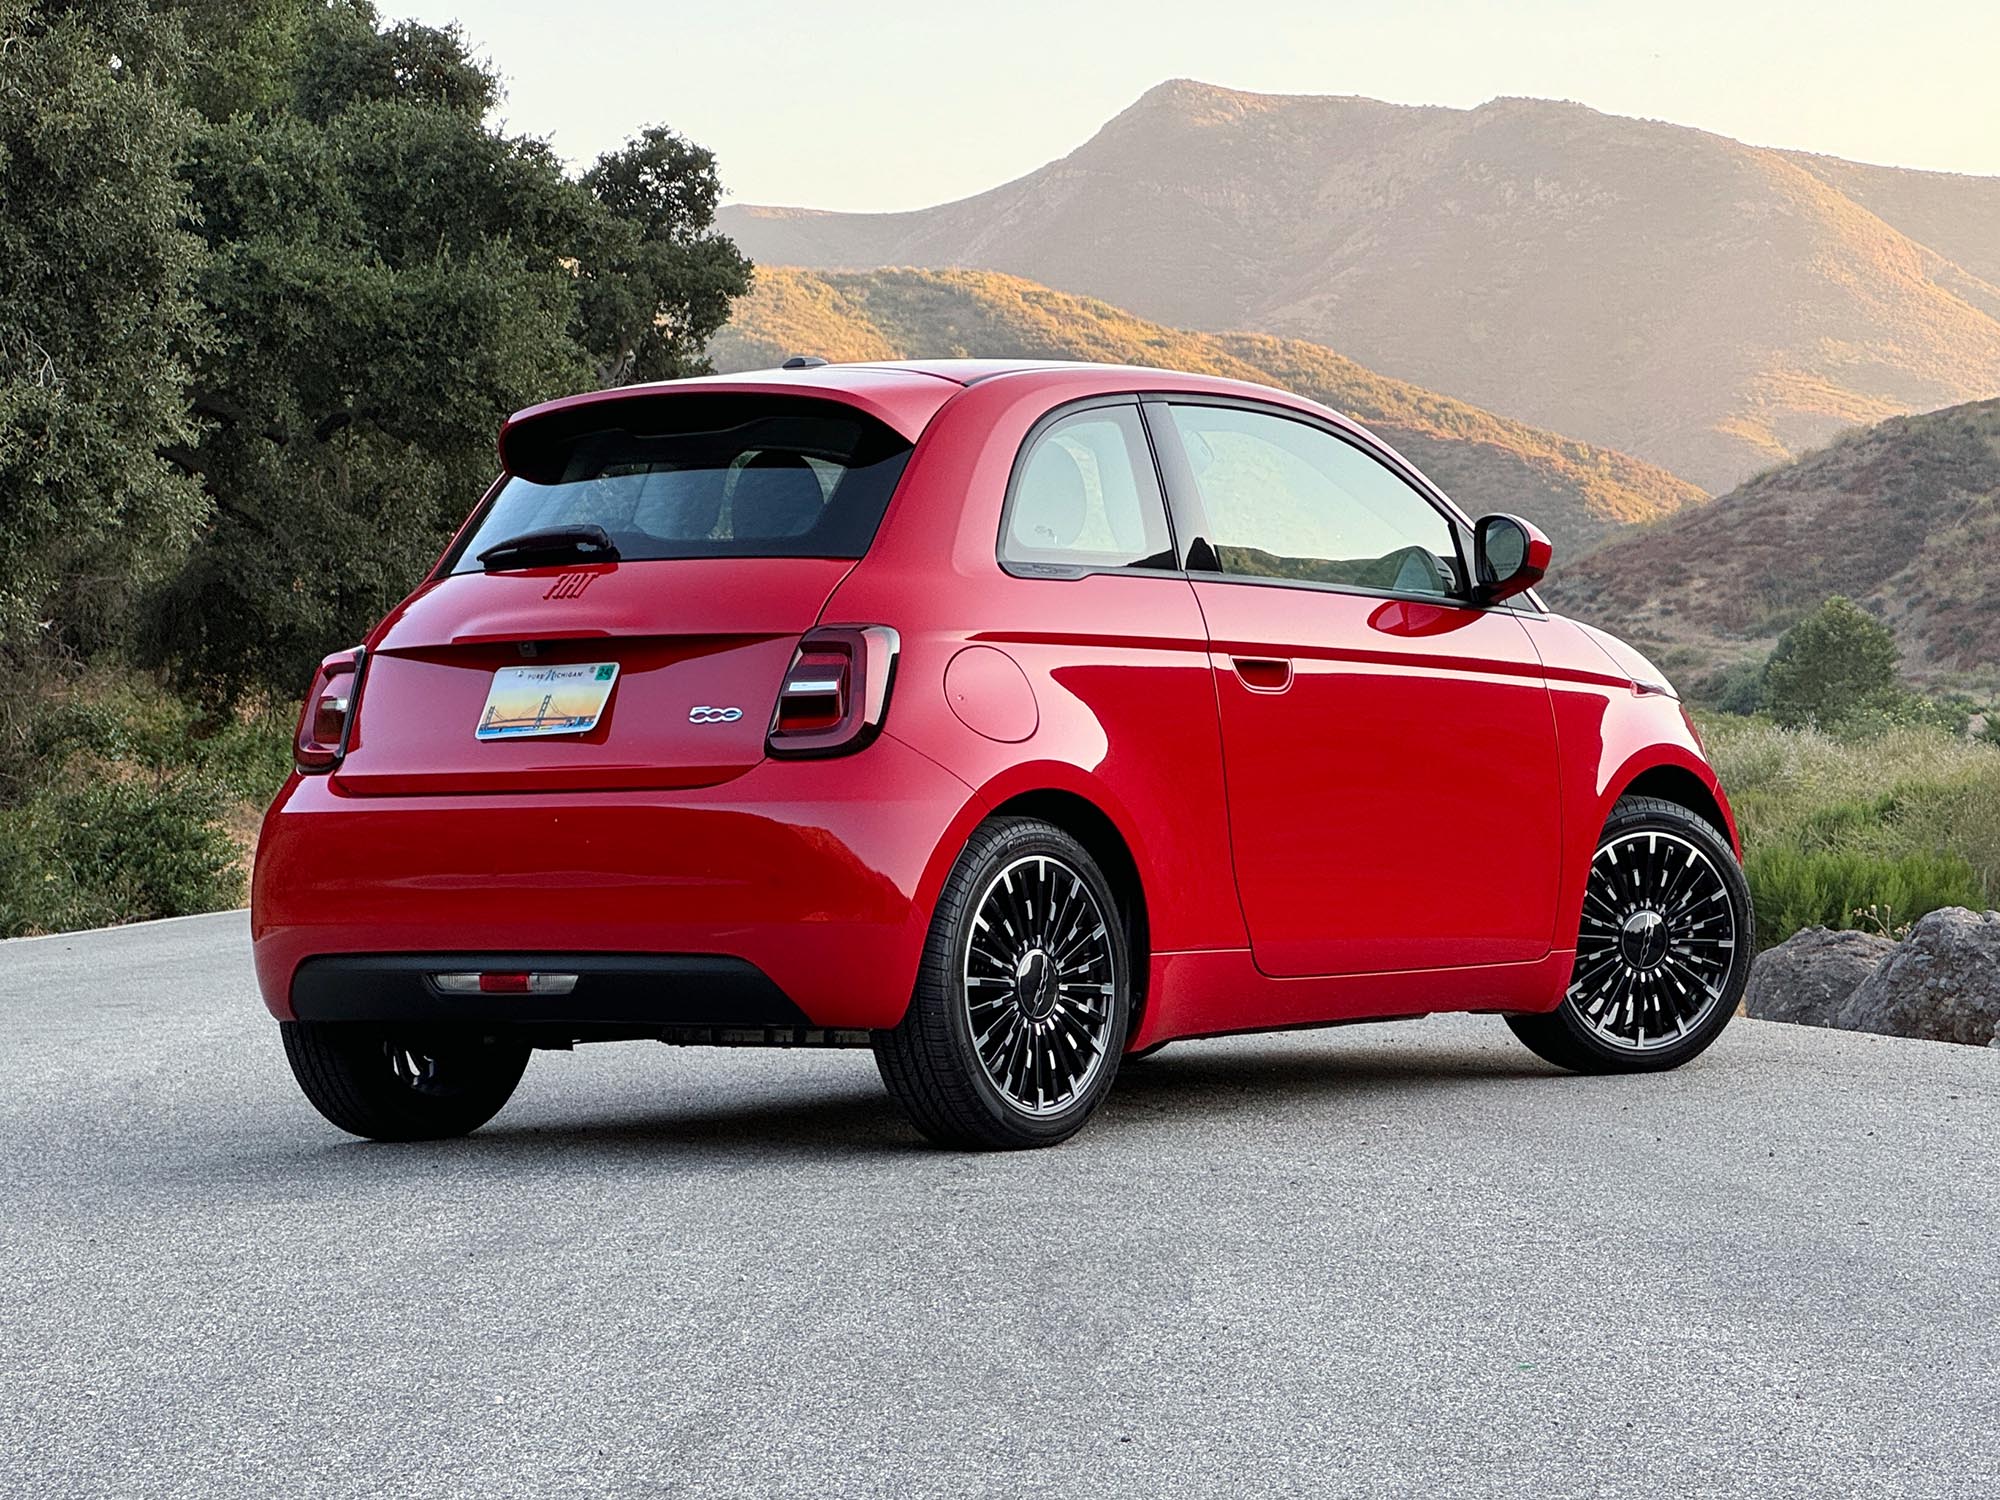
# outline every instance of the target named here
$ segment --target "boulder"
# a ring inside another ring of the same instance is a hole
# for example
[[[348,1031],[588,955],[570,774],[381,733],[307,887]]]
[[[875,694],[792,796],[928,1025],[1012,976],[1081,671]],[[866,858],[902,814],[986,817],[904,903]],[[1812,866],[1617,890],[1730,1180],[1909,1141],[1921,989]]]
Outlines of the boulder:
[[[1978,913],[1962,908],[1944,908],[1917,920],[1907,938],[1837,1007],[1831,1024],[1852,1029],[1986,1046],[2000,1040],[2000,911]]]
[[[1890,938],[1866,932],[1815,927],[1804,929],[1755,958],[1744,994],[1745,1013],[1755,1018],[1824,1026],[1841,1024],[1834,1015],[1897,946]]]

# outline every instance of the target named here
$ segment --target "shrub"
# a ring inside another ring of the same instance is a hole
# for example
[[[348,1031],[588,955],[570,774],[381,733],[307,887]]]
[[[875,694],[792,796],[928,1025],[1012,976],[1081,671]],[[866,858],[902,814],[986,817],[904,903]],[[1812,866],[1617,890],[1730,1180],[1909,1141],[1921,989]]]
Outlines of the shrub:
[[[1970,718],[1970,708],[1962,699],[1932,699],[1900,690],[1892,690],[1875,697],[1826,722],[1837,733],[1846,739],[1865,740],[1890,729],[1906,727],[1929,727],[1957,737],[1964,734]]]
[[[1891,630],[1844,597],[1835,595],[1789,630],[1778,640],[1763,674],[1764,706],[1778,722],[1791,728],[1811,724],[1832,725],[1901,694],[1897,676],[1898,652]]]
[[[1722,713],[1743,716],[1756,715],[1764,706],[1764,663],[1760,661],[1737,662],[1712,674],[1692,685],[1690,696],[1698,702]]]
[[[1751,850],[1745,866],[1756,908],[1759,946],[1770,946],[1809,926],[1864,927],[1876,930],[1899,928],[1932,911],[1949,906],[1984,907],[1986,894],[1977,872],[1963,855],[1947,852],[1914,853],[1891,857],[1839,850],[1804,850],[1784,846]]]
[[[157,784],[136,780],[100,782],[75,789],[48,791],[0,813],[0,935],[53,931],[221,909],[241,903],[243,886],[237,848],[222,824],[229,800],[225,789],[207,777],[189,773]]]
[[[270,803],[292,768],[292,736],[295,725],[289,713],[269,712],[230,718],[217,732],[191,743],[188,761],[213,777],[237,798],[262,806]]]
[[[216,723],[147,676],[101,667],[50,669],[21,681],[0,715],[0,936],[52,931],[225,908],[242,902],[241,846],[236,836],[252,827],[251,813],[272,797],[290,766],[290,720],[280,713],[238,713]]]

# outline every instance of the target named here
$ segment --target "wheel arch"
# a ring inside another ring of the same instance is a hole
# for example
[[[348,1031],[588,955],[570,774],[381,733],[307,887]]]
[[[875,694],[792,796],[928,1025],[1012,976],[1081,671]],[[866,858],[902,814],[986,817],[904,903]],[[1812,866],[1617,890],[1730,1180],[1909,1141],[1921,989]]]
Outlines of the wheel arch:
[[[1137,1036],[1147,996],[1151,949],[1146,885],[1129,842],[1115,820],[1097,803],[1077,791],[1053,787],[1042,787],[1016,792],[994,806],[988,816],[1030,816],[1062,829],[1080,842],[1111,883],[1119,899],[1131,963],[1132,1013],[1128,1036]]]
[[[1719,829],[1740,862],[1741,846],[1734,817],[1724,793],[1698,747],[1690,727],[1685,744],[1656,733],[1609,739],[1627,753],[1605,755],[1585,788],[1578,789],[1566,808],[1563,866],[1552,945],[1555,949],[1573,949],[1591,862],[1602,831],[1621,797],[1649,795],[1683,808]],[[1549,1001],[1550,1008],[1561,1002],[1560,989]]]
[[[1640,769],[1618,787],[1610,805],[1627,796],[1652,797],[1675,804],[1700,817],[1722,832],[1732,845],[1737,845],[1737,834],[1733,817],[1715,784],[1688,767],[1674,762],[1662,762]]]

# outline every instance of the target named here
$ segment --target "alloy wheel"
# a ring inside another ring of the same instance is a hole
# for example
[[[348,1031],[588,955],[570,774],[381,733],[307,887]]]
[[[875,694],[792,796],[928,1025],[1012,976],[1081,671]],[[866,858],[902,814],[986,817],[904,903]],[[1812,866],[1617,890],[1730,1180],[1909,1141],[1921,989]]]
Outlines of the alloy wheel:
[[[437,1058],[419,1046],[403,1039],[387,1039],[381,1044],[390,1074],[395,1080],[412,1091],[428,1093],[441,1091],[440,1066]]]
[[[962,971],[963,995],[975,1050],[986,1077],[1017,1110],[1034,1115],[1058,1114],[1087,1090],[1104,1065],[1118,984],[1117,961],[1107,915],[1081,875],[1059,858],[1035,853],[1013,861],[992,878],[976,903]]]
[[[1614,837],[1600,847],[1591,865],[1575,962],[1566,1001],[1582,1024],[1604,1044],[1628,1052],[1645,1052],[1672,1045],[1700,1026],[1726,993],[1740,937],[1728,887],[1710,856],[1690,841],[1669,832],[1642,830]]]

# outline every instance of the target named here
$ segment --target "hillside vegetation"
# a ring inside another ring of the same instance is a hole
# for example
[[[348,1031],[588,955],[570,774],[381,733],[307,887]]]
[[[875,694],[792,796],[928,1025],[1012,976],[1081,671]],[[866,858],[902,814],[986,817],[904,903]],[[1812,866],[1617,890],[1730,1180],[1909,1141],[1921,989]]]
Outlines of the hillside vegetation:
[[[510,410],[582,387],[694,374],[750,267],[710,226],[721,185],[708,151],[655,126],[572,177],[545,143],[495,128],[500,80],[458,30],[385,19],[369,0],[0,0],[0,680],[0,936],[200,910],[240,900],[244,839],[289,766],[288,729],[315,664],[358,638],[419,580],[493,475],[495,431]]]
[[[1942,905],[1988,909],[2000,900],[2000,746],[1977,743],[1934,728],[1906,727],[1847,738],[1813,729],[1784,729],[1760,719],[1704,716],[1706,745],[1732,801],[1743,837],[1761,944],[1769,946],[1805,926],[1862,927],[1892,933]]]
[[[1861,423],[2000,393],[2000,197],[1993,180],[1899,171],[1757,148],[1705,132],[1535,99],[1498,99],[1472,110],[1392,105],[1360,98],[1259,95],[1178,80],[1153,89],[1068,156],[976,197],[904,214],[851,215],[748,206],[725,208],[718,220],[758,262],[837,268],[969,266],[1012,273],[1186,328],[1253,328],[1328,344],[1375,370],[1653,461],[1718,492]]]
[[[1629,524],[1660,519],[1706,499],[1700,490],[1651,464],[1512,421],[1377,373],[1317,344],[1256,334],[1201,334],[1155,325],[1105,303],[991,272],[896,270],[834,274],[760,266],[752,288],[712,344],[711,357],[725,371],[769,365],[800,351],[839,361],[968,355],[1106,361],[1214,374],[1287,388],[1335,407],[1379,433],[1472,511],[1517,510],[1547,530],[1566,554],[1577,553]]]
[[[1906,671],[1921,678],[1990,685],[2000,670],[2000,399],[1880,423],[1755,479],[1710,504],[1616,541],[1552,575],[1548,592],[1559,607],[1645,641],[1674,644],[1713,659],[1761,654],[1780,632],[1831,593],[1851,597],[1893,627]]]

